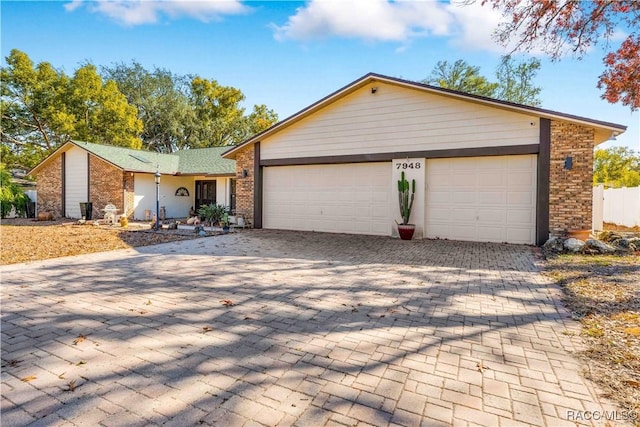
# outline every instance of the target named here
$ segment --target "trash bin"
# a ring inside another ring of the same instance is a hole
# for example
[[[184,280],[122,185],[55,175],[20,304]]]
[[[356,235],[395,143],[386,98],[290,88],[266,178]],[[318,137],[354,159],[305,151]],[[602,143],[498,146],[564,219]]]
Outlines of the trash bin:
[[[81,216],[86,220],[91,220],[92,218],[92,202],[86,202],[84,203],[80,203]]]

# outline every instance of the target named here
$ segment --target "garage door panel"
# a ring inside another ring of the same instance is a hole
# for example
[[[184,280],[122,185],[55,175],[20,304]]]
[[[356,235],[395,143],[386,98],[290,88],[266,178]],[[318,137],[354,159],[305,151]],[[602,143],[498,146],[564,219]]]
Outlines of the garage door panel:
[[[508,224],[519,225],[528,225],[532,223],[535,219],[534,215],[532,215],[531,210],[524,210],[512,209],[506,212],[506,216],[507,216],[506,220]]]
[[[490,224],[503,224],[507,219],[507,214],[504,210],[500,209],[495,209],[479,208],[477,211],[477,219],[479,223]]]
[[[476,193],[471,191],[456,191],[448,193],[450,194],[449,200],[452,205],[467,205],[469,200],[476,200]]]
[[[477,241],[507,242],[533,244],[535,239],[536,177],[537,156],[533,155],[519,155],[460,159],[431,159],[427,161],[427,176],[425,228],[427,237]]]
[[[502,227],[495,227],[486,226],[478,228],[478,234],[479,240],[488,241],[506,241],[507,231]]]
[[[485,187],[502,187],[506,185],[506,178],[501,170],[497,172],[485,173],[479,173],[477,179],[480,184]]]
[[[509,192],[507,196],[507,204],[512,205],[516,205],[532,207],[534,203],[534,199],[533,201],[532,198],[531,192]]]
[[[478,205],[498,205],[502,206],[506,203],[507,199],[507,195],[502,191],[480,191],[475,194],[473,198],[470,197],[468,200],[477,200]]]
[[[263,224],[264,228],[286,229],[365,234],[389,235],[391,231],[391,222],[390,207],[394,205],[391,199],[391,165],[387,163],[366,163],[358,164],[291,166],[265,167],[263,178]],[[274,208],[274,204],[281,204],[280,208]]]

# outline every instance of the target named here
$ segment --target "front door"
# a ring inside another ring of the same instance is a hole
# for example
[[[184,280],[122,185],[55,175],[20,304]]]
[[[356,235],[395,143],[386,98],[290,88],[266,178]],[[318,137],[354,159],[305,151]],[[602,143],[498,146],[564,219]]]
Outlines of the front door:
[[[216,202],[216,180],[209,180],[205,181],[195,181],[195,210],[199,209],[203,205],[208,205]]]

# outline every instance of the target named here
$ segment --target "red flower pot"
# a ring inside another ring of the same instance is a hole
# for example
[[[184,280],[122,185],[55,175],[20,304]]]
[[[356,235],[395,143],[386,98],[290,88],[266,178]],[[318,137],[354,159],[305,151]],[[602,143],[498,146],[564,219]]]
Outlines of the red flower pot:
[[[415,224],[398,224],[397,226],[399,235],[402,240],[411,240],[415,231]]]

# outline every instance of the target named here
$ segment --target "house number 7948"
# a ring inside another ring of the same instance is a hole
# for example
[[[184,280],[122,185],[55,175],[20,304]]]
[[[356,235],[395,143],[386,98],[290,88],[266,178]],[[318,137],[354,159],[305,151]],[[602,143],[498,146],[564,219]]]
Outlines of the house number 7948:
[[[420,169],[421,167],[421,162],[399,162],[394,165],[396,165],[396,169]]]

